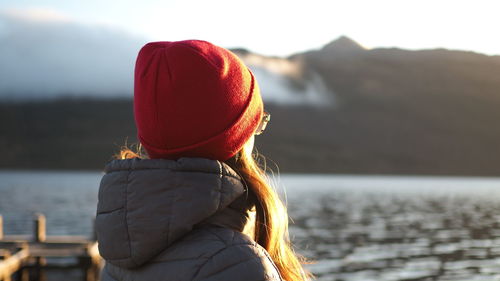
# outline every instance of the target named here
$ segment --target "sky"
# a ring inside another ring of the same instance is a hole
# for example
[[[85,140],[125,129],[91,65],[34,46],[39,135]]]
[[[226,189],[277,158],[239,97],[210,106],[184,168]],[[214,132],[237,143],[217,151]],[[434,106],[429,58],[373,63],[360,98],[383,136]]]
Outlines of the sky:
[[[148,41],[169,41],[189,39],[202,39],[227,48],[244,48],[259,54],[283,57],[309,50],[318,49],[344,34],[367,48],[394,47],[413,50],[418,49],[441,48],[473,51],[490,55],[500,55],[500,42],[498,36],[500,1],[477,0],[473,1],[423,0],[416,1],[398,0],[297,1],[293,0],[284,1],[188,0],[135,0],[0,0],[0,99],[37,98],[90,95],[102,97],[131,96],[133,87],[133,70],[138,50]],[[291,92],[275,77],[263,71],[259,80],[268,81],[267,89],[282,89],[284,94]]]
[[[398,0],[361,0],[326,1],[314,0],[300,1],[290,0],[286,1],[258,0],[247,1],[225,0],[183,0],[143,0],[139,1],[123,0],[2,0],[0,4],[0,13],[5,13],[71,22],[89,26],[96,26],[118,30],[146,41],[167,41],[189,39],[203,39],[228,48],[241,47],[266,55],[285,56],[295,53],[319,48],[341,35],[346,35],[368,48],[383,47],[397,47],[407,49],[418,49],[441,48],[468,50],[491,55],[500,55],[500,42],[498,38],[500,1],[496,0],[420,0],[416,1]],[[3,28],[0,20],[0,35]]]

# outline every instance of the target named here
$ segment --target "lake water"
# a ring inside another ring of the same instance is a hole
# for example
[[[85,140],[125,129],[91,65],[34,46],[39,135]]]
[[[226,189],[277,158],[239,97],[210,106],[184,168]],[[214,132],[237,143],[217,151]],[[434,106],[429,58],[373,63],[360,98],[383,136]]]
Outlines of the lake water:
[[[417,177],[314,175],[282,175],[274,181],[286,199],[293,222],[290,228],[292,238],[298,252],[315,262],[307,266],[321,280],[465,280],[500,280],[500,178]],[[0,214],[4,215],[4,234],[31,234],[33,213],[40,212],[47,216],[48,235],[91,235],[99,182],[102,174],[98,172],[72,172],[0,171]]]

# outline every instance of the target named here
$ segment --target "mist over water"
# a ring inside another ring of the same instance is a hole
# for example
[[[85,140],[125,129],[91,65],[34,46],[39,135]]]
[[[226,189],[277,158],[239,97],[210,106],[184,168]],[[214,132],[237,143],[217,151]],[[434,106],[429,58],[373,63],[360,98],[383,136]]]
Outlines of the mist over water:
[[[266,102],[270,102],[280,105],[303,105],[326,106],[332,105],[334,100],[332,94],[327,88],[323,80],[319,74],[309,69],[306,69],[302,63],[288,59],[263,57],[255,54],[245,54],[237,53],[249,67],[255,75],[262,91],[262,95]]]

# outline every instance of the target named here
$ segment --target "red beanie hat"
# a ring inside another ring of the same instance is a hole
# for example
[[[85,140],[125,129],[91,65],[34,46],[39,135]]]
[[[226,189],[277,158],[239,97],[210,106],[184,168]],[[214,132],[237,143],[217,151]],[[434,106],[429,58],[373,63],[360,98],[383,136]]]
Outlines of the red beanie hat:
[[[182,157],[200,157],[224,161],[234,156],[254,133],[260,122],[263,114],[263,105],[258,85],[252,73],[237,56],[225,49],[204,41],[194,40],[172,42],[152,42],[145,45],[140,51],[136,60],[134,91],[134,110],[139,139],[151,158],[176,159]]]

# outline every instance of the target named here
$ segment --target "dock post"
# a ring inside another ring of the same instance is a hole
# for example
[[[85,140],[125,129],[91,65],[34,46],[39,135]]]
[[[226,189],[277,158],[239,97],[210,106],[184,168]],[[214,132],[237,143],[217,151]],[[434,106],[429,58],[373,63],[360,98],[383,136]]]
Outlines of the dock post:
[[[3,218],[1,214],[0,216],[0,241],[3,240],[3,233],[4,235],[3,230]]]
[[[34,260],[34,268],[33,272],[30,272],[29,277],[30,275],[30,279],[38,281],[47,281],[46,276],[44,268],[47,264],[47,262],[45,258],[41,257],[35,257]]]
[[[34,241],[37,242],[44,242],[46,239],[46,219],[44,215],[39,213],[38,213],[36,214],[35,215],[35,222],[34,220],[35,225],[34,230]]]
[[[82,276],[82,281],[98,281],[95,279],[95,275],[93,273],[93,268],[92,259],[89,257],[80,257],[79,260],[79,265],[82,270],[83,275]]]
[[[29,274],[28,270],[24,268],[21,268],[19,271],[14,274],[15,278],[13,279],[16,281],[30,281]]]
[[[40,213],[35,214],[34,229],[34,241],[40,243],[46,242],[46,217]],[[46,279],[45,272],[42,268],[46,266],[46,259],[42,257],[35,257],[35,266],[33,274],[35,280],[40,281],[45,281]]]

